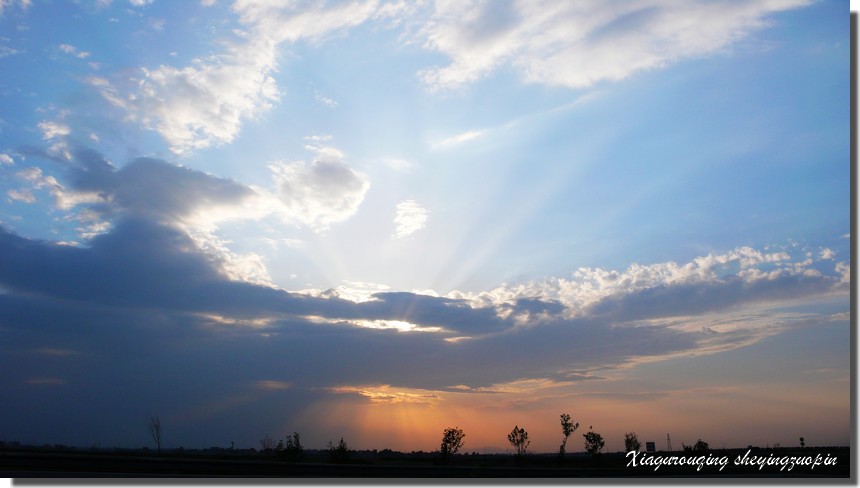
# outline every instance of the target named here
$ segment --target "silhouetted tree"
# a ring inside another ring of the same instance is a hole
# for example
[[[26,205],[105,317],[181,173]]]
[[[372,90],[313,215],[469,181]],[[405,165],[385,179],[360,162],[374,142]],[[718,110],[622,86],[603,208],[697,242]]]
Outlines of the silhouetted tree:
[[[635,432],[631,433],[625,433],[625,448],[626,452],[635,451],[639,452],[641,445]]]
[[[696,443],[692,446],[682,443],[682,447],[685,452],[704,452],[710,450],[708,443],[698,439]]]
[[[280,458],[288,462],[297,462],[303,457],[304,453],[303,447],[300,441],[300,435],[295,431],[292,436],[287,436],[285,445],[282,440],[279,445],[278,454]]]
[[[452,456],[457,453],[462,446],[465,435],[462,429],[456,427],[454,428],[446,428],[443,432],[443,436],[440,448],[440,451],[443,462],[449,462]]]
[[[507,437],[510,444],[515,448],[517,457],[520,458],[526,454],[527,448],[530,443],[528,439],[528,434],[522,427],[521,429],[516,425]]]
[[[585,441],[585,447],[586,451],[594,456],[598,455],[603,447],[604,447],[605,443],[601,435],[593,431],[589,431],[588,433],[583,434]]]
[[[801,448],[805,447],[805,441],[804,437],[800,437],[799,439]]]
[[[563,457],[566,451],[566,444],[571,434],[579,427],[579,422],[575,423],[571,422],[571,418],[569,414],[560,414],[560,421],[564,437],[559,449],[559,457]]]
[[[162,440],[162,429],[159,416],[150,413],[146,421],[146,427],[148,432],[152,438],[155,443],[157,447],[159,454],[161,450]]]
[[[329,441],[328,446],[328,450],[330,459],[335,462],[342,463],[346,463],[349,458],[349,449],[343,438],[341,438],[337,446],[333,445],[332,441]]]
[[[264,438],[260,440],[261,448],[264,452],[270,451],[274,450],[275,446],[274,441],[267,433]]]

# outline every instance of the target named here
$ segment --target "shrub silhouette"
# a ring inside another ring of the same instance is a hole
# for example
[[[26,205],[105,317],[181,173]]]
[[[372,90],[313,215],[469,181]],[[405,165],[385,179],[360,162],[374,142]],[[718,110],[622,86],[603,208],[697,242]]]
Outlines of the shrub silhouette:
[[[639,451],[641,447],[641,444],[635,432],[625,433],[625,452],[635,451]]]
[[[337,446],[333,445],[332,441],[329,441],[328,446],[328,451],[330,460],[337,463],[344,463],[348,462],[349,458],[349,449],[343,438],[341,438]]]
[[[593,431],[589,431],[588,433],[583,434],[585,441],[585,447],[586,451],[594,456],[598,455],[603,447],[604,447],[605,443],[601,435]]]
[[[277,454],[278,458],[288,462],[298,462],[304,457],[304,449],[300,441],[300,435],[296,432],[291,436],[287,436],[285,444],[282,440],[278,445]]]

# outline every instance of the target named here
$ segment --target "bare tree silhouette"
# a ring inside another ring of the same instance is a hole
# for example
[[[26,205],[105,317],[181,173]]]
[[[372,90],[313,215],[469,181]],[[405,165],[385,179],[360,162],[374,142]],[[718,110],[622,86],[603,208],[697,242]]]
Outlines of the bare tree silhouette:
[[[160,453],[162,444],[162,429],[160,419],[158,416],[150,413],[146,421],[146,427],[148,432],[152,438],[155,443],[157,447],[158,452]]]
[[[264,438],[260,440],[261,448],[263,452],[271,451],[275,448],[275,444],[273,439],[267,433]]]

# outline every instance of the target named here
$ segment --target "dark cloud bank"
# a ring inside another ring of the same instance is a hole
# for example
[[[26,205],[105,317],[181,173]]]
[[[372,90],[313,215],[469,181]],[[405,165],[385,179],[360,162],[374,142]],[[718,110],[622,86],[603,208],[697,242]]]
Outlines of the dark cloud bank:
[[[479,387],[525,378],[569,379],[576,372],[620,364],[632,358],[696,350],[703,334],[683,332],[655,321],[633,327],[632,322],[724,310],[755,301],[806,297],[834,290],[838,280],[832,276],[783,275],[754,283],[731,277],[710,283],[658,287],[604,299],[571,319],[561,304],[537,298],[522,299],[498,309],[473,307],[468,301],[404,293],[378,293],[370,302],[356,303],[335,297],[305,295],[228,279],[216,260],[202,252],[176,222],[199,205],[236,203],[253,191],[242,185],[154,159],[138,159],[118,170],[91,150],[78,150],[67,170],[67,184],[76,192],[96,192],[104,198],[89,208],[112,222],[111,230],[78,247],[28,239],[0,227],[0,384],[2,388],[0,430],[11,439],[34,442],[145,444],[141,423],[146,411],[157,411],[181,426],[173,432],[176,445],[223,445],[232,439],[250,446],[274,426],[289,425],[290,418],[339,385],[383,384],[424,389],[447,389],[455,385]],[[400,320],[427,327],[440,327],[442,332],[402,332],[357,326],[364,320]],[[282,390],[260,388],[260,381],[275,381],[289,387]],[[513,316],[542,316],[526,325],[515,323]],[[472,339],[447,341],[465,335]]]

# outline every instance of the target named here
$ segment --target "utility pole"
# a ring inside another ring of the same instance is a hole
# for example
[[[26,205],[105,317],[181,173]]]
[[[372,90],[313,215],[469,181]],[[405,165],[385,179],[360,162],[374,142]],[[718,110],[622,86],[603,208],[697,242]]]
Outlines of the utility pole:
[[[670,435],[667,432],[667,440],[668,450],[669,452],[673,452]]]

